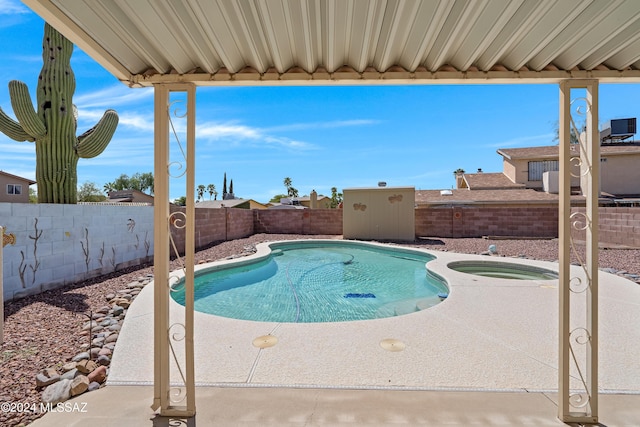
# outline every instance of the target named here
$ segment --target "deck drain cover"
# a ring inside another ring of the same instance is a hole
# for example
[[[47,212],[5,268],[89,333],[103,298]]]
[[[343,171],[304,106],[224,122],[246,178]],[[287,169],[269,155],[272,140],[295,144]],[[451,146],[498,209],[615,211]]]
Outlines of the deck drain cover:
[[[384,349],[388,351],[395,352],[403,351],[406,347],[405,343],[399,340],[395,339],[385,339],[380,342],[380,346]]]
[[[277,344],[278,340],[276,336],[270,335],[266,335],[255,338],[253,341],[254,346],[262,349],[263,348],[268,348],[273,346]]]

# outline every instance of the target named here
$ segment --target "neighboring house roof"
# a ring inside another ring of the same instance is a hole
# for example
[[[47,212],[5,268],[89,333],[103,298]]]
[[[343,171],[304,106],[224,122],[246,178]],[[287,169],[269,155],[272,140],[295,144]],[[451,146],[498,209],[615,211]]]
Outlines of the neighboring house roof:
[[[308,196],[303,196],[301,197],[294,197],[299,201],[310,201],[312,197]],[[317,201],[326,200],[324,199],[329,199],[329,197],[322,195],[318,195],[317,197]],[[288,199],[287,197],[286,199]]]
[[[488,189],[493,189],[497,190],[502,189],[516,189],[520,188],[524,189],[526,185],[512,182],[504,173],[482,173],[468,174],[464,173],[463,178],[466,182],[466,187],[473,191]]]
[[[0,170],[0,174],[9,178],[19,180],[23,182],[27,182],[30,185],[36,184],[37,182],[30,179],[11,174]]]
[[[559,159],[559,146],[554,146],[548,146],[500,149],[496,152],[509,160],[522,159]],[[600,147],[600,155],[607,155],[640,154],[640,142],[630,142],[632,143],[609,144],[602,144]],[[575,148],[576,154],[578,150],[578,146],[572,143],[571,148]]]
[[[308,209],[306,206],[302,205],[283,204],[279,203],[274,203],[269,206],[268,205],[268,209]]]
[[[229,199],[225,200],[208,200],[199,202],[195,204],[195,208],[214,208],[235,207],[246,204],[250,207],[266,207],[265,205],[252,199]]]
[[[416,190],[415,197],[415,201],[417,205],[436,204],[449,204],[498,203],[502,204],[507,203],[557,203],[559,198],[558,194],[553,194],[532,190],[534,189],[488,189],[480,190],[458,189],[454,189],[445,191],[450,195],[445,195],[439,190]],[[584,202],[585,198],[582,196],[571,196],[573,202]]]
[[[127,190],[121,190],[108,192],[108,198],[107,202],[120,202],[118,203],[139,202],[143,201],[148,202],[153,202],[154,197],[150,195],[134,189]]]

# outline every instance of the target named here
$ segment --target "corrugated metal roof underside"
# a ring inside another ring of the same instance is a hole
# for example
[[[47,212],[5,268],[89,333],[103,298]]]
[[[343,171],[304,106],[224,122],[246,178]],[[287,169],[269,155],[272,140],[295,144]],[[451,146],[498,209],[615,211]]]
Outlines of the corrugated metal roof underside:
[[[200,84],[318,83],[337,82],[439,82],[535,80],[556,81],[567,78],[633,79],[640,82],[640,1],[628,0],[355,0],[23,0],[33,9],[120,79],[131,85],[145,85],[166,81],[191,81]]]

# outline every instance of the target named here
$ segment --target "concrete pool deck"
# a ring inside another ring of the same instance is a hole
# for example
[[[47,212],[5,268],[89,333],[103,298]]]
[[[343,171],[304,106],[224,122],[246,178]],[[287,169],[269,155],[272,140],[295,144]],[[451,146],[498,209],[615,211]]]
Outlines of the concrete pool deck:
[[[460,413],[474,410],[474,402],[486,409],[499,418],[544,412],[544,418],[556,424],[533,423],[529,425],[557,425],[555,404],[558,379],[558,280],[517,280],[495,279],[456,272],[445,267],[449,262],[462,259],[519,262],[523,260],[427,251],[439,257],[428,265],[430,270],[446,278],[450,287],[450,297],[435,307],[402,316],[364,321],[302,324],[243,321],[195,312],[195,368],[199,413],[226,412],[226,404],[215,411],[202,396],[216,395],[218,399],[265,399],[291,394],[298,399],[319,399],[330,413],[330,402],[337,404],[336,411],[347,413],[350,398],[375,407],[377,399],[394,400],[396,395],[410,396],[419,415],[431,402],[441,401],[452,419],[466,420]],[[600,272],[600,349],[599,382],[604,409],[606,401],[613,408],[607,425],[624,425],[625,420],[640,420],[640,404],[640,286],[619,276]],[[95,392],[118,399],[119,393],[139,393],[147,415],[151,414],[153,371],[153,285],[148,285],[139,295],[129,309],[114,352],[106,390]],[[273,347],[259,348],[253,345],[255,338],[272,335],[278,341]],[[184,309],[172,300],[170,310],[171,323],[183,321]],[[389,351],[380,344],[389,338],[404,345],[402,351]],[[557,264],[527,260],[526,264],[557,271]],[[584,310],[577,303],[572,312],[577,318],[584,317]],[[572,274],[581,275],[583,270],[576,267]],[[534,405],[523,412],[514,408]],[[172,381],[180,377],[174,368]],[[178,342],[177,353],[181,357],[182,347]],[[246,403],[237,402],[240,412]],[[274,408],[284,403],[272,401]],[[580,387],[576,379],[571,388]],[[300,420],[307,413],[301,409]],[[239,417],[237,424],[246,423]]]

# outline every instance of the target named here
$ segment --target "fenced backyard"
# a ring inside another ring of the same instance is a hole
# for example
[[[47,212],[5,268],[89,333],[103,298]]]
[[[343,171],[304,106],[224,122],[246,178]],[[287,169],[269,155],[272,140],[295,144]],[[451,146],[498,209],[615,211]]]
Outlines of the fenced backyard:
[[[65,205],[0,203],[0,224],[6,228],[6,233],[14,236],[15,243],[6,246],[3,252],[4,282],[3,297],[7,301],[117,271],[130,266],[152,261],[153,253],[153,206],[109,205]],[[415,234],[417,238],[470,238],[487,236],[499,238],[554,238],[558,236],[558,208],[552,205],[533,206],[470,206],[420,207],[415,209]],[[297,209],[251,210],[231,208],[208,209],[199,207],[196,211],[196,249],[205,248],[219,242],[248,237],[257,234],[342,235],[343,231],[342,209]],[[640,208],[630,207],[608,208],[600,208],[600,246],[640,248]],[[184,229],[172,227],[174,241],[179,252],[184,252]],[[584,231],[572,230],[573,236],[576,241],[583,240]],[[574,208],[572,212],[584,212],[584,208]],[[172,212],[183,208],[173,206]]]

